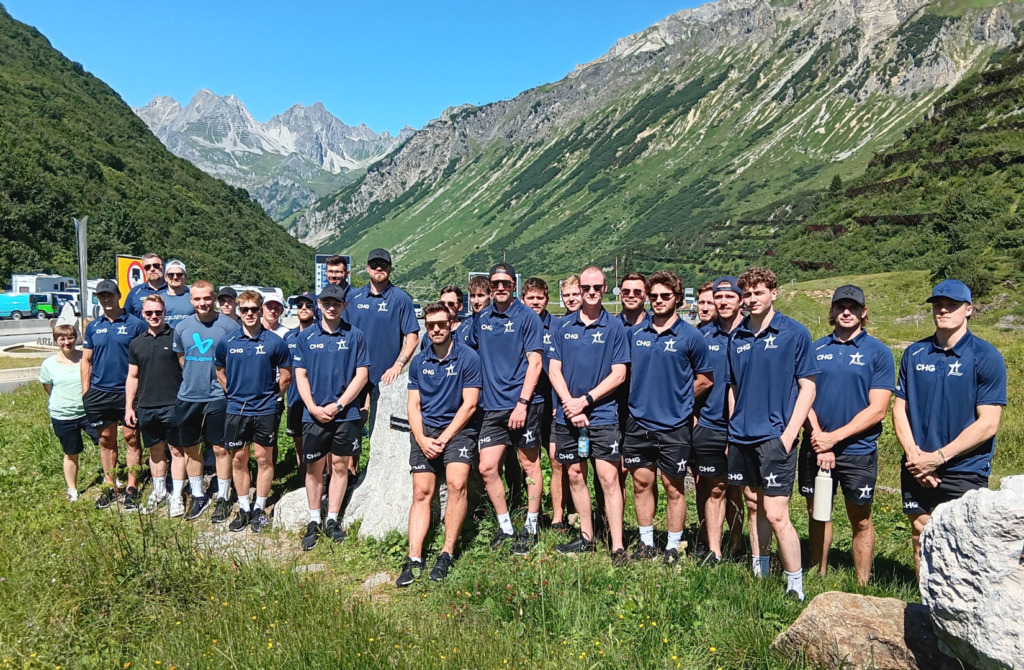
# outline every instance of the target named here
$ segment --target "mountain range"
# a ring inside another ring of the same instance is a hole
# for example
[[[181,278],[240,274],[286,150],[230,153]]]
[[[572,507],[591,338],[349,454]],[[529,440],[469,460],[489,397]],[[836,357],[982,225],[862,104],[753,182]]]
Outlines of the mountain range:
[[[297,104],[264,123],[257,122],[237,96],[219,96],[205,89],[198,92],[186,106],[167,96],[158,96],[145,106],[133,110],[173,154],[189,161],[207,173],[248,191],[272,217],[279,220],[310,204],[317,198],[338,190],[358,177],[368,165],[392,151],[414,133],[408,126],[395,137],[387,132],[377,134],[365,125],[350,127],[335,117],[319,102],[307,107]]]

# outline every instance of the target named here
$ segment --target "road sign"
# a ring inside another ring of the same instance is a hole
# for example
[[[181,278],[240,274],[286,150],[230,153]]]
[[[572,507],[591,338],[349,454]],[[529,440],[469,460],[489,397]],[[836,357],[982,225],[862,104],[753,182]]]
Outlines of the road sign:
[[[323,288],[327,285],[326,270],[326,261],[336,254],[315,254],[315,276],[314,289],[316,294],[319,295]],[[341,255],[345,261],[351,275],[351,257],[348,255]]]
[[[120,303],[123,308],[126,299],[130,290],[146,281],[141,259],[137,257],[119,255],[117,258],[117,281],[119,290],[121,295]]]

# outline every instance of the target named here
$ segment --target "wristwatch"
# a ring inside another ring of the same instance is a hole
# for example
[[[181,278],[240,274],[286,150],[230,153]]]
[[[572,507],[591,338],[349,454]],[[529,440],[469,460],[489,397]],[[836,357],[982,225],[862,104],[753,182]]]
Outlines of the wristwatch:
[[[530,403],[529,399],[526,399],[521,397],[517,400],[518,404],[520,404],[528,406]]]
[[[592,406],[595,402],[594,399],[590,393],[586,393],[585,396],[584,396],[588,404],[588,406]]]
[[[340,414],[343,410],[343,408],[341,404],[337,401],[334,403],[338,413]]]

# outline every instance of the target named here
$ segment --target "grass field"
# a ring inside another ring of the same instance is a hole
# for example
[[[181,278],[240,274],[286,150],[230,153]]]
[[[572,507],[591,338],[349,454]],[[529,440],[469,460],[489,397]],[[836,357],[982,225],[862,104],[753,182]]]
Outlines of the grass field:
[[[426,580],[400,592],[390,582],[365,590],[362,581],[384,570],[393,579],[405,554],[405,539],[396,534],[383,541],[349,539],[341,545],[323,544],[306,555],[298,550],[298,539],[273,531],[236,550],[209,549],[209,512],[199,523],[93,509],[94,485],[79,504],[64,503],[59,446],[46,421],[44,393],[35,385],[0,399],[0,668],[101,668],[354,667],[548,668],[631,667],[680,668],[801,668],[802,662],[770,653],[770,641],[796,618],[805,605],[783,598],[784,579],[775,560],[770,578],[755,581],[744,563],[706,569],[686,560],[672,570],[657,562],[613,568],[605,552],[571,559],[551,549],[563,536],[544,530],[539,547],[528,560],[490,551],[486,543],[494,529],[493,516],[483,509],[464,531],[460,557],[448,581],[438,586]],[[804,577],[808,599],[830,589],[916,600],[908,527],[896,494],[883,493],[876,498],[877,556],[872,584],[859,588],[851,565],[849,527],[838,513],[830,575]],[[927,294],[927,278],[922,272],[862,279],[876,319],[871,328],[887,343],[899,344],[928,335],[927,319],[921,326],[890,323]],[[1000,346],[1010,367],[1010,402],[997,450],[996,475],[1022,472],[1021,429],[1017,415],[1022,396],[1018,371],[1024,366],[1024,347],[1018,338],[985,324],[994,314],[980,319],[975,331]],[[816,325],[824,293],[844,281],[787,286],[780,307],[821,333],[828,327]],[[888,429],[882,441],[883,484],[896,485],[895,444]],[[295,487],[295,469],[284,439],[275,493]],[[99,456],[90,445],[83,456],[82,482],[96,474]],[[807,515],[800,500],[793,501],[793,520],[804,538]],[[428,538],[429,565],[441,542],[440,534]],[[635,518],[627,505],[627,537],[635,539]],[[665,530],[662,512],[656,528]]]
[[[0,356],[0,370],[38,367],[44,359],[44,357],[36,358]]]

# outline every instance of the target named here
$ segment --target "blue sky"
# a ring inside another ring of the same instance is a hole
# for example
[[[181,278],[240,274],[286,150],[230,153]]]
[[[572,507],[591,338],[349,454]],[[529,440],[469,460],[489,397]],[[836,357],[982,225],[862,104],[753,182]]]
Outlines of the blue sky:
[[[512,97],[522,90],[562,78],[577,64],[590,61],[607,51],[618,38],[637,32],[679,10],[703,3],[696,0],[591,0],[575,2],[525,0],[503,3],[457,0],[371,2],[355,1],[301,0],[295,2],[196,0],[0,0],[14,18],[37,28],[62,52],[113,87],[129,105],[142,106],[158,95],[170,95],[184,104],[200,89],[207,88],[220,95],[236,94],[261,122],[295,104],[322,101],[333,114],[349,124],[366,123],[376,131],[396,132],[405,124],[421,127],[448,106],[466,103],[481,104]]]

